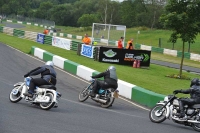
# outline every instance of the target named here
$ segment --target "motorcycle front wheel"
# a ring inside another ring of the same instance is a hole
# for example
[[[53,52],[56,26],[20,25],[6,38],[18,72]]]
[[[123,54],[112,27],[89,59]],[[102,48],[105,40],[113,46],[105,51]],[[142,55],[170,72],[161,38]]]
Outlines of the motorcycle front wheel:
[[[22,99],[21,94],[21,90],[19,90],[17,89],[21,86],[18,86],[14,87],[10,93],[9,98],[10,101],[14,103],[16,103],[20,101]]]
[[[53,102],[54,95],[52,93],[48,92],[48,94],[47,92],[45,96],[48,96],[50,99],[51,100],[47,103],[40,103],[40,107],[45,110],[48,110],[52,108],[53,106],[54,108],[55,102]]]
[[[79,97],[78,98],[80,102],[83,102],[88,99],[89,95],[88,96],[89,91],[88,93],[88,87],[84,87],[84,89],[79,93]]]
[[[150,110],[149,115],[149,117],[151,121],[156,123],[160,123],[166,120],[166,111],[167,111],[165,107],[161,110],[160,109],[164,106],[162,105],[156,105]]]

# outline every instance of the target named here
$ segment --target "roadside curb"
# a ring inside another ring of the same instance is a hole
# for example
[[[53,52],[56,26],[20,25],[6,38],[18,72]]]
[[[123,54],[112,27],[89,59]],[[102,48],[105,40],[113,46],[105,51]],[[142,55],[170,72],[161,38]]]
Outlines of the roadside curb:
[[[42,49],[32,46],[31,50],[31,54],[45,61],[47,61],[52,60],[55,65],[56,66],[62,69],[86,80],[90,80],[92,75],[95,75],[99,73],[98,71],[92,69],[77,63],[64,58],[53,54],[46,51]],[[118,82],[118,86],[119,94],[124,97],[134,101],[144,106],[150,107],[150,108],[154,106],[157,102],[164,98],[165,96],[145,89],[129,83],[119,79]]]

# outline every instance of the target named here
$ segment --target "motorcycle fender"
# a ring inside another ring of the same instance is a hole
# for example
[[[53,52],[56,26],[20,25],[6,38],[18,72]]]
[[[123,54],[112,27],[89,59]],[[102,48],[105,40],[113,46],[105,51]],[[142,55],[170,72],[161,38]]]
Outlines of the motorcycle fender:
[[[23,86],[21,96],[23,98],[25,98],[24,93],[27,93],[28,91],[27,87],[24,85]]]
[[[25,82],[19,82],[15,84],[14,83],[14,87],[19,86],[20,84],[20,86]]]
[[[167,111],[166,116],[166,118],[169,118],[170,114],[170,110],[169,106],[166,106]],[[157,105],[164,105],[166,104],[162,102],[158,102]]]
[[[46,92],[50,92],[53,93],[54,97],[53,100],[56,104],[57,102],[57,94],[55,90],[50,89],[46,89]]]

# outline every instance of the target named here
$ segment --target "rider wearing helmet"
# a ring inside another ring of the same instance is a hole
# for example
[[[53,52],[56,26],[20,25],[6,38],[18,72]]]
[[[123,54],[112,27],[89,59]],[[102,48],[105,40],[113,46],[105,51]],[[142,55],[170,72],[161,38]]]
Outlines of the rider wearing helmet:
[[[56,78],[56,73],[53,66],[54,66],[54,63],[51,61],[47,61],[44,66],[39,67],[31,71],[24,75],[24,77],[32,76],[36,75],[41,74],[41,78],[32,78],[30,82],[29,89],[28,93],[24,93],[25,97],[26,96],[32,97],[34,92],[34,90],[36,86],[47,85],[53,85],[55,86],[57,81]]]
[[[180,115],[179,117],[181,118],[185,116],[184,107],[184,105],[191,105],[200,103],[200,80],[197,78],[195,78],[191,80],[190,88],[186,90],[175,90],[174,92],[175,94],[179,93],[190,94],[190,98],[181,98],[179,99],[180,111]]]
[[[116,72],[116,68],[113,66],[109,66],[109,67],[106,71],[94,76],[91,77],[94,78],[99,78],[104,77],[104,80],[95,80],[93,87],[93,89],[90,95],[92,96],[90,97],[95,97],[95,95],[99,90],[100,88],[105,89],[110,88],[117,89],[118,85],[117,80],[118,82],[118,78]]]

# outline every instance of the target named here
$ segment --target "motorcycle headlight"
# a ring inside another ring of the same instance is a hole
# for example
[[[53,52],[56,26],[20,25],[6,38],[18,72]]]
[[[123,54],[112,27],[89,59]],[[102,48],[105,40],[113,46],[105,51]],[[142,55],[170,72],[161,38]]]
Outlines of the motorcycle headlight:
[[[166,103],[169,99],[167,95],[164,99],[165,102],[166,100]]]

